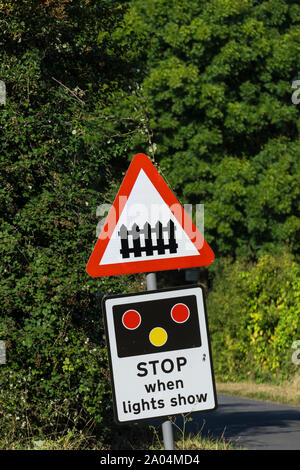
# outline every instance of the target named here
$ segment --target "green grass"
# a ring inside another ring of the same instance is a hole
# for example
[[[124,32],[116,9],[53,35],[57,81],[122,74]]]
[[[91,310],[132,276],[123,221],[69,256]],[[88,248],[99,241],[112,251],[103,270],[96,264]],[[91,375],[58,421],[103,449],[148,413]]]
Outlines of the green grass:
[[[116,428],[112,436],[112,443],[103,445],[98,441],[97,435],[87,432],[79,432],[68,430],[63,434],[50,436],[29,436],[25,439],[21,441],[15,440],[8,434],[0,440],[0,449],[5,450],[101,450],[155,450],[157,451],[164,450],[161,427],[135,425],[124,428],[120,427]],[[183,427],[181,428],[173,422],[174,440],[175,450],[231,450],[236,448],[222,436],[220,440],[210,436],[201,436],[202,428],[196,435],[186,434],[186,424],[193,418],[187,417],[183,417]]]

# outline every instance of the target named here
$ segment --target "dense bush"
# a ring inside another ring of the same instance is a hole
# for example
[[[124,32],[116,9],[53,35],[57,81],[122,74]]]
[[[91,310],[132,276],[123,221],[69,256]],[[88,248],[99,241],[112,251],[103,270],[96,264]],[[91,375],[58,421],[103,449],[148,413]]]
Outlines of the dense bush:
[[[287,252],[281,252],[276,257],[269,255],[261,256],[257,263],[251,264],[245,261],[225,262],[214,279],[214,287],[208,297],[208,307],[215,371],[218,379],[233,381],[252,379],[260,381],[287,378],[297,372],[296,366],[292,361],[292,343],[300,338],[300,267]]]
[[[133,288],[129,276],[96,280],[88,277],[85,267],[96,240],[96,208],[102,202],[111,202],[110,184],[119,178],[120,159],[126,161],[124,149],[115,145],[112,152],[106,138],[86,122],[86,116],[97,116],[96,106],[107,98],[102,91],[103,86],[109,94],[122,82],[122,58],[104,37],[117,21],[123,10],[109,2],[77,0],[73,2],[55,0],[47,2],[24,0],[18,2],[0,2],[0,78],[5,81],[7,92],[6,106],[0,105],[0,217],[1,227],[0,248],[1,264],[0,295],[0,339],[6,342],[8,364],[0,366],[0,436],[22,437],[64,431],[68,426],[83,430],[88,422],[101,423],[101,438],[105,437],[107,429],[105,423],[112,420],[111,395],[101,313],[99,309],[99,296],[112,291],[124,292]],[[129,66],[125,75],[130,79]]]
[[[209,0],[132,0],[125,16],[124,25],[115,32],[121,44],[131,44],[131,55],[139,67],[142,80],[141,86],[152,144],[149,150],[156,149],[155,156],[173,189],[184,203],[205,203],[205,229],[207,241],[212,245],[217,257],[243,255],[255,257],[264,250],[276,253],[277,245],[289,243],[294,253],[299,252],[299,216],[297,211],[299,196],[299,109],[291,101],[292,91],[291,83],[297,75],[300,57],[300,8],[298,2],[291,0]]]

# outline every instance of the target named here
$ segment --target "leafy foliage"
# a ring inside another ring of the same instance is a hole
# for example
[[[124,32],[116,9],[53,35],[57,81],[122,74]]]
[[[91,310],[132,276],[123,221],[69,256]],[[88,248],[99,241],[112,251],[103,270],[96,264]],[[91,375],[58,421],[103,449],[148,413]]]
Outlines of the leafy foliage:
[[[1,366],[0,385],[0,420],[1,432],[25,436],[34,433],[65,429],[67,422],[82,429],[89,420],[102,424],[100,438],[107,434],[106,419],[111,419],[111,392],[108,377],[108,368],[99,303],[101,295],[113,291],[123,292],[131,288],[130,277],[103,279],[98,281],[88,278],[85,267],[95,241],[96,207],[102,202],[111,201],[110,186],[119,176],[118,164],[112,169],[113,161],[124,155],[124,148],[120,146],[111,153],[107,137],[99,142],[95,137],[96,130],[88,125],[101,101],[105,105],[106,96],[101,89],[105,86],[108,93],[112,93],[122,82],[122,56],[110,44],[107,34],[123,13],[122,7],[108,2],[86,1],[58,1],[38,2],[25,1],[1,4],[0,31],[1,54],[0,76],[7,86],[7,104],[1,107],[0,141],[2,150],[0,160],[1,236],[0,240],[1,266],[0,292],[1,300],[0,334],[7,347],[7,366]]]
[[[140,67],[143,79],[141,84],[147,105],[146,109],[160,166],[168,176],[168,180],[183,202],[205,203],[205,223],[206,237],[219,256],[244,254],[254,258],[262,252],[274,252],[275,246],[289,243],[294,253],[299,253],[299,223],[297,202],[299,198],[299,111],[291,101],[291,82],[297,73],[300,60],[300,47],[299,6],[293,1],[273,0],[254,2],[250,0],[173,1],[157,0],[133,0],[125,17],[124,26],[114,33],[123,44],[130,44],[132,57]]]
[[[299,308],[300,278],[300,267],[287,252],[282,252],[275,257],[268,255],[264,255],[259,258],[258,262],[251,265],[240,260],[233,263],[227,262],[217,275],[215,287],[208,296],[208,307],[213,349],[214,364],[216,373],[219,379],[232,381],[245,380],[250,378],[259,381],[288,378],[296,373],[296,367],[291,360],[293,343],[300,333],[300,312]]]

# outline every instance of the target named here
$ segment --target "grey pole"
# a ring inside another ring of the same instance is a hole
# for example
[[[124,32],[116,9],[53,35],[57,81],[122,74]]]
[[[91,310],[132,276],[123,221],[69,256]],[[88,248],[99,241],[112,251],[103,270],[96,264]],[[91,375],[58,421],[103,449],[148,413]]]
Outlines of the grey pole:
[[[156,273],[152,272],[154,273],[147,273],[146,276],[146,286],[148,291],[151,290],[156,290],[157,288],[157,286]]]
[[[174,450],[174,445],[173,430],[171,421],[167,420],[162,423],[162,429],[164,446],[165,450]],[[156,273],[147,273],[146,276],[146,282],[147,290],[149,291],[158,289],[157,288],[157,286]]]

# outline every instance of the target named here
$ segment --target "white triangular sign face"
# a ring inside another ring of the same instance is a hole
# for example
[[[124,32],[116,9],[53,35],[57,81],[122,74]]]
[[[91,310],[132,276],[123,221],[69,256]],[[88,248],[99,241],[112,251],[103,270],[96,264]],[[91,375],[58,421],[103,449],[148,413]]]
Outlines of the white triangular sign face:
[[[99,265],[106,265],[118,263],[129,262],[133,262],[139,260],[152,260],[181,257],[186,256],[196,256],[200,254],[173,214],[143,170],[141,170],[134,185],[115,228]],[[150,224],[152,231],[151,235],[153,248],[157,246],[158,235],[154,229],[159,221],[162,225],[162,232],[165,248],[159,255],[157,249],[149,250],[147,255],[146,250],[142,251],[140,257],[135,256],[133,248],[133,235],[129,235],[129,258],[123,258],[120,248],[120,230],[121,226],[125,226],[130,233],[135,223],[139,227],[141,248],[145,247],[145,235],[144,230],[145,224]],[[174,223],[174,236],[177,246],[173,251],[167,248],[169,243],[168,236],[168,231],[165,229],[170,221]]]
[[[147,156],[143,154],[138,154],[134,158],[125,177],[87,266],[88,273],[94,277],[182,268],[208,265],[213,262],[214,254],[187,214]]]

